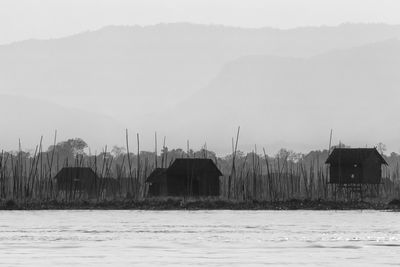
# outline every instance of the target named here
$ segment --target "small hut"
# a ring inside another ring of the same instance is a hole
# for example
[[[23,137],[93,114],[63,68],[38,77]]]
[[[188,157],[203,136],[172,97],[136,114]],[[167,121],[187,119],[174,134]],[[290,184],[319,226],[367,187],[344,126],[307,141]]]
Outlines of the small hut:
[[[381,183],[382,175],[382,165],[387,165],[387,163],[380,153],[374,148],[334,148],[325,163],[329,165],[330,183],[333,184],[343,185],[352,184],[364,184],[377,185]]]
[[[223,175],[211,159],[185,158],[181,158],[175,160],[168,169],[158,168],[153,171],[145,182],[149,183],[149,195],[152,196],[219,196],[219,184],[220,186],[219,177]]]
[[[98,180],[98,176],[91,168],[87,167],[63,167],[57,174],[54,178],[57,183],[57,187],[58,191],[63,191],[68,193],[75,192],[80,193],[85,192],[91,195],[95,193],[96,188],[96,184]]]

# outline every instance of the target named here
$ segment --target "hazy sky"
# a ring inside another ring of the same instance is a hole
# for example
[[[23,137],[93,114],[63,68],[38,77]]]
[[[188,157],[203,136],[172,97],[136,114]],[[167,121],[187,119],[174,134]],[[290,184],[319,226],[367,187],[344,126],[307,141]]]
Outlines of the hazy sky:
[[[247,27],[260,27],[267,26],[281,28],[288,28],[304,26],[336,25],[345,22],[362,22],[400,24],[400,1],[396,0],[242,0],[17,0],[0,0],[0,44],[32,38],[54,38],[88,30],[94,30],[107,25],[143,25],[156,24],[162,22],[189,22],[205,24],[220,24]]]

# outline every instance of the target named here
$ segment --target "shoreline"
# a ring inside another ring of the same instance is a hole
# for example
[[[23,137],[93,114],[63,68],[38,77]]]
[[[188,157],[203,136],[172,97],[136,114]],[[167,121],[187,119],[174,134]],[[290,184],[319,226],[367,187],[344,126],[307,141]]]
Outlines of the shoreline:
[[[167,199],[145,199],[143,200],[115,200],[95,202],[85,201],[66,202],[62,201],[34,202],[21,202],[17,203],[12,200],[4,201],[0,201],[0,210],[161,210],[253,210],[370,210],[393,211],[400,211],[400,201],[394,200],[388,203],[378,203],[355,201],[350,202],[338,201],[312,200],[299,200],[295,199],[286,201],[271,202],[263,201],[243,201],[213,200],[199,200]]]

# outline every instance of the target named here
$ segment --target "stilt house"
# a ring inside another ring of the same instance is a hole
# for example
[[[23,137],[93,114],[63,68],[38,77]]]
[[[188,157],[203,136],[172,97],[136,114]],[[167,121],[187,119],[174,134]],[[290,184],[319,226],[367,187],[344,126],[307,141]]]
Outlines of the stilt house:
[[[378,152],[376,148],[335,148],[328,157],[325,164],[329,164],[330,183],[342,185],[349,184],[380,184],[382,177],[382,165],[387,165],[387,163],[380,153]]]
[[[211,159],[187,158],[181,158],[176,160],[167,168],[156,168],[145,181],[149,184],[149,196],[218,196],[220,183],[218,178],[223,175]]]

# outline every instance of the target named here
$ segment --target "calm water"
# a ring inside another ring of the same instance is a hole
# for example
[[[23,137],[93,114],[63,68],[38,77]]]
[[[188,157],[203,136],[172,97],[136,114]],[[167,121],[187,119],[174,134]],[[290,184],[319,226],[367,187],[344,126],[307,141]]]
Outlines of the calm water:
[[[259,265],[288,266],[361,266],[394,265],[400,264],[400,213],[367,211],[348,211],[344,212],[326,211],[0,211],[0,266],[69,266],[73,265],[96,266],[119,266],[142,265],[183,266],[191,265],[204,266],[242,266]]]

